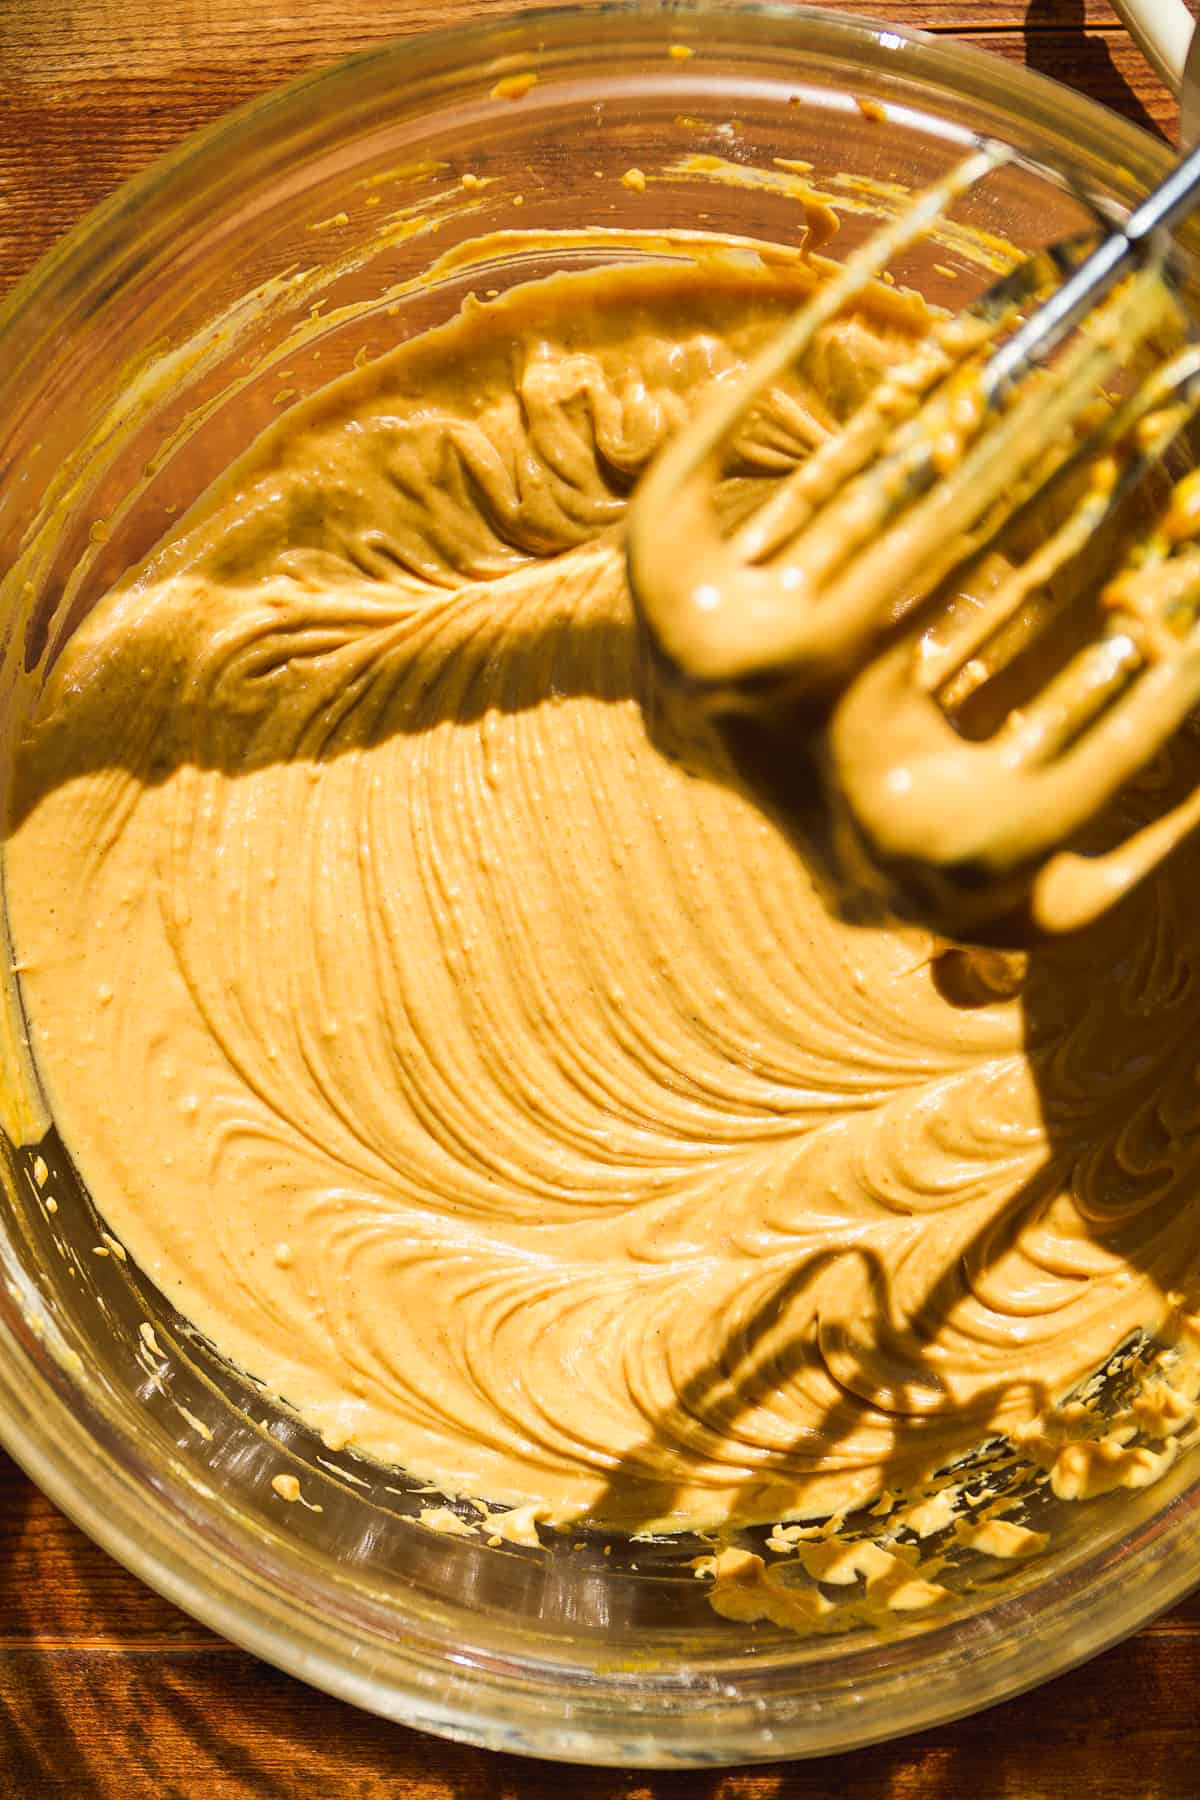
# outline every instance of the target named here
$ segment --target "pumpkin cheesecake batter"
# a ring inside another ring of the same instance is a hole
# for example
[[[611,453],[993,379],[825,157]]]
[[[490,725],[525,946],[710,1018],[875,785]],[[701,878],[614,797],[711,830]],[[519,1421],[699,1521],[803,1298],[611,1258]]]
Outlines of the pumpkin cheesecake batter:
[[[1189,852],[1090,933],[1023,964],[949,953],[919,932],[855,929],[829,916],[792,844],[743,788],[718,739],[660,722],[626,587],[621,521],[637,474],[712,383],[738,371],[816,277],[804,264],[751,267],[718,258],[557,278],[481,306],[338,382],[281,420],[157,552],[95,608],[51,669],[20,748],[4,861],[13,940],[33,1051],[59,1127],[109,1226],[185,1316],[325,1433],[464,1495],[540,1506],[548,1519],[691,1523],[829,1512],[922,1477],[991,1432],[1026,1427],[1137,1329],[1178,1333],[1200,1258],[1197,869]],[[879,288],[836,325],[750,422],[729,485],[729,504],[819,444],[928,322],[919,301]],[[1152,779],[1186,782],[1197,755],[1186,743]]]

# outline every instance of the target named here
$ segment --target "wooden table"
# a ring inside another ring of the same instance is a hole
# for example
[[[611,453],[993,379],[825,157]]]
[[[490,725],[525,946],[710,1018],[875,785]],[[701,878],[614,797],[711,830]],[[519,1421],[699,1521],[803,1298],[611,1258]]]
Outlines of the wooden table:
[[[579,1800],[798,1800],[845,1794],[866,1800],[1197,1800],[1200,1791],[1200,1594],[1104,1657],[1028,1696],[956,1725],[841,1759],[693,1776],[571,1770],[460,1748],[377,1721],[283,1676],[195,1624],[96,1549],[0,1455],[0,1800],[68,1800],[318,1795],[324,1800],[544,1800],[569,1792]],[[360,48],[458,17],[511,11],[517,0],[273,0],[0,0],[0,292],[109,191],[191,130],[262,90]],[[1174,106],[1100,0],[989,0],[862,0],[865,11],[959,35],[1071,83],[1141,124],[1173,136]]]

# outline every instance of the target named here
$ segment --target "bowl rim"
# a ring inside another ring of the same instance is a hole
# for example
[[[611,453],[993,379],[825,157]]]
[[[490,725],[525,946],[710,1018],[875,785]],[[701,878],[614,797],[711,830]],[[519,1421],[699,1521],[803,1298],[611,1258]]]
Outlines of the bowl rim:
[[[527,1755],[618,1766],[707,1766],[828,1754],[931,1727],[1018,1694],[1105,1649],[1181,1598],[1200,1578],[1200,1481],[1146,1528],[1134,1603],[1117,1614],[1074,1607],[1077,1597],[1125,1554],[1118,1544],[1079,1560],[1051,1605],[1031,1608],[1027,1599],[1001,1603],[1047,1622],[1057,1612],[1073,1614],[1072,1635],[1031,1631],[1020,1660],[1000,1658],[962,1699],[952,1665],[939,1681],[923,1680],[916,1706],[893,1674],[891,1691],[910,1698],[892,1717],[876,1707],[873,1720],[754,1714],[713,1740],[713,1698],[676,1689],[657,1714],[631,1703],[629,1687],[605,1708],[594,1695],[552,1711],[537,1674],[510,1664],[451,1678],[414,1630],[390,1645],[386,1674],[359,1666],[336,1624],[284,1598],[219,1541],[180,1531],[180,1514],[166,1489],[138,1485],[99,1409],[36,1356],[36,1342],[22,1324],[36,1304],[9,1245],[0,1240],[0,1262],[11,1312],[0,1306],[0,1443],[61,1510],[135,1575],[207,1626],[284,1671],[372,1712],[451,1739]],[[538,8],[393,40],[256,97],[193,133],[114,192],[72,229],[0,302],[0,343],[31,349],[58,299],[94,274],[98,257],[112,262],[156,208],[168,215],[192,176],[218,163],[225,147],[299,116],[369,71],[428,69],[453,60],[482,69],[492,57],[529,59],[580,32],[660,31],[664,42],[707,23],[753,18],[781,31],[788,45],[804,47],[806,35],[878,72],[891,54],[920,49],[930,81],[993,104],[1104,129],[1112,160],[1123,164],[1132,191],[1166,166],[1169,152],[1144,131],[1042,74],[1012,65],[955,39],[785,0],[617,0],[602,7]],[[1162,1554],[1166,1532],[1189,1537],[1192,1555]]]

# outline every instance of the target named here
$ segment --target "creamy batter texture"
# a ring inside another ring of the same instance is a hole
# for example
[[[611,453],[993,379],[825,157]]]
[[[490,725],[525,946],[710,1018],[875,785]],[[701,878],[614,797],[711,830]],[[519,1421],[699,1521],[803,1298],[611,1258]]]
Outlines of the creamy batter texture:
[[[830,917],[792,843],[743,787],[718,738],[662,724],[627,590],[621,523],[636,476],[712,383],[739,371],[816,278],[806,269],[716,261],[558,278],[481,307],[353,374],[281,420],[156,554],[99,605],[57,659],[20,749],[4,860],[13,939],[32,1047],[62,1133],[111,1229],[184,1314],[325,1433],[465,1495],[629,1524],[764,1520],[829,1512],[921,1479],[991,1432],[1025,1429],[1134,1331],[1179,1332],[1196,1290],[1200,932],[1189,851],[1089,933],[1025,963],[947,952],[924,933],[857,929]],[[728,485],[730,507],[824,440],[928,322],[919,301],[879,288],[833,327],[748,424]],[[1186,743],[1153,781],[1186,782],[1196,755]],[[1112,1480],[1141,1478],[1114,1447]]]

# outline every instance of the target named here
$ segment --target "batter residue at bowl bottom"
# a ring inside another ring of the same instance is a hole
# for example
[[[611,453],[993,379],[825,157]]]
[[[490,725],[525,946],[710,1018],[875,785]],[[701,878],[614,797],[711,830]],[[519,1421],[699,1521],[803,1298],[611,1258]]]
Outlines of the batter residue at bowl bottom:
[[[19,750],[5,860],[12,931],[33,1049],[61,1131],[111,1229],[184,1314],[323,1432],[465,1496],[638,1527],[818,1517],[912,1486],[995,1432],[1021,1437],[1064,1495],[1152,1479],[1190,1428],[1191,1405],[1142,1395],[1143,1412],[1102,1433],[1045,1420],[1050,1408],[1137,1330],[1185,1344],[1200,1252],[1197,860],[1189,852],[1088,935],[1031,959],[1023,980],[956,982],[922,933],[857,930],[830,917],[794,849],[741,786],[716,736],[673,743],[653,717],[624,571],[621,520],[636,475],[709,384],[737,369],[819,275],[799,260],[749,264],[695,252],[697,261],[558,277],[483,306],[346,377],[281,419],[168,541],[94,610],[51,669]],[[822,440],[928,321],[919,300],[879,287],[827,333],[747,430],[730,494],[784,469]],[[792,1533],[818,1580],[870,1580],[872,1554]],[[1186,742],[1154,780],[1190,780],[1197,750]]]

